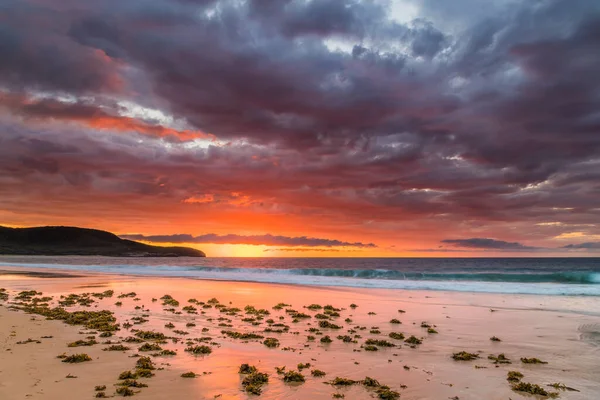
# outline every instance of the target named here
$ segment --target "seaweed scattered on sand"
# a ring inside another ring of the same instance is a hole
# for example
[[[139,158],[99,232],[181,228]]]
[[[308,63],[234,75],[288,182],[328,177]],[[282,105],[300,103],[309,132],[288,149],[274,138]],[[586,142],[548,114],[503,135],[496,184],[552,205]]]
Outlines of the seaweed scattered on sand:
[[[354,340],[351,336],[347,335],[339,335],[338,334],[337,339],[340,340],[345,343],[350,343],[354,341]]]
[[[147,384],[140,382],[135,379],[126,379],[119,382],[115,385],[125,387],[144,388],[149,386]]]
[[[212,353],[212,349],[208,346],[204,345],[198,345],[196,346],[189,346],[189,347],[185,349],[185,351],[195,355],[207,355]]]
[[[339,377],[335,377],[334,379],[328,382],[327,383],[334,386],[349,386],[360,383],[360,381],[356,381],[351,379]]]
[[[238,339],[246,340],[251,339],[261,339],[265,337],[262,335],[257,334],[253,333],[244,333],[233,331],[222,330],[221,333],[226,335],[231,338]]]
[[[529,364],[548,364],[548,362],[546,362],[534,357],[535,358],[522,358],[520,359],[522,363]]]
[[[151,331],[136,331],[135,336],[141,339],[148,340],[154,340],[158,341],[167,339],[166,338],[166,337],[163,333],[159,332]]]
[[[319,321],[319,326],[320,328],[337,329],[342,329],[342,327],[338,325],[332,323],[326,320],[323,320]]]
[[[284,374],[286,369],[286,366],[281,366],[283,367],[275,367],[277,374],[280,375]]]
[[[137,367],[136,372],[139,377],[146,378],[150,378],[155,375],[154,374],[151,369],[139,368],[138,369]]]
[[[150,343],[146,343],[144,344],[138,348],[138,351],[142,352],[157,351],[161,351],[162,349],[158,344]]]
[[[580,392],[579,390],[565,385],[562,383],[551,383],[553,384],[548,384],[549,387],[552,387],[558,390]]]
[[[513,391],[529,393],[529,394],[543,396],[553,398],[559,397],[557,392],[549,392],[540,386],[539,385],[525,382],[519,382],[512,385],[512,389]]]
[[[279,347],[280,345],[280,343],[278,339],[276,338],[266,338],[263,342],[263,344],[267,347],[272,348]]]
[[[492,355],[488,355],[488,359],[494,361],[494,364],[510,364],[512,363],[510,359],[506,357],[504,353],[501,353],[496,356]]]
[[[286,372],[285,371],[283,378],[284,382],[289,383],[301,383],[305,382],[305,378],[300,372],[291,370]]]
[[[131,389],[128,387],[120,387],[116,389],[116,393],[124,397],[128,397],[136,395],[135,394],[135,392]]]
[[[262,386],[268,383],[268,374],[259,372],[254,372],[245,376],[242,382],[242,385],[245,391],[250,394],[259,395],[262,393]]]
[[[323,371],[318,369],[314,369],[312,370],[311,371],[311,375],[314,377],[322,377],[326,375],[327,374]]]
[[[367,376],[362,382],[363,385],[369,387],[377,387],[381,386],[379,382],[375,379],[371,378]]]
[[[136,362],[136,369],[141,370],[139,369],[150,370],[154,370],[155,368],[154,364],[150,358],[151,357],[140,357]]]
[[[115,345],[112,345],[108,347],[103,349],[103,351],[125,351],[130,350],[130,348],[126,346],[119,344]]]
[[[119,375],[118,379],[120,380],[133,379],[137,379],[138,376],[137,373],[127,370],[128,371],[124,371]]]
[[[321,336],[320,341],[322,343],[331,343],[332,341],[331,337],[328,335],[326,335],[322,337]]]
[[[511,382],[517,382],[521,380],[524,376],[521,372],[515,371],[508,371],[507,376],[507,380]]]
[[[82,354],[75,354],[68,356],[64,357],[61,362],[70,363],[79,363],[83,362],[92,361],[92,358],[88,355],[84,353],[80,353]]]
[[[455,361],[469,361],[474,360],[479,358],[479,355],[475,353],[470,353],[465,351],[461,351],[453,354],[452,357]]]
[[[375,389],[378,398],[384,400],[395,400],[399,398],[400,394],[397,392],[390,389],[390,388],[386,386],[382,386]]]
[[[413,345],[417,345],[422,344],[422,340],[418,338],[413,335],[412,334],[409,338],[405,339],[405,343],[407,343]]]
[[[367,345],[374,345],[382,347],[395,347],[395,344],[392,343],[386,340],[380,339],[367,339],[365,343]]]
[[[257,372],[257,368],[254,366],[244,363],[245,364],[241,364],[238,371],[239,374],[250,374],[256,372]]]
[[[399,340],[403,340],[405,337],[403,333],[397,332],[390,332],[388,336],[393,339]]]
[[[189,371],[191,372],[188,372],[181,374],[181,377],[184,378],[194,378],[198,375],[196,373]]]

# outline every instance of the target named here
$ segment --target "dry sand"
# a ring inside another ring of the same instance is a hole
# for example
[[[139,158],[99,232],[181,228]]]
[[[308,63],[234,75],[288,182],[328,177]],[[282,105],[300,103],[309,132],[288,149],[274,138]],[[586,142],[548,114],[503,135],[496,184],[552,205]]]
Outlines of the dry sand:
[[[239,364],[248,363],[269,374],[269,383],[263,386],[262,399],[330,399],[334,393],[344,394],[346,399],[378,398],[376,392],[359,384],[340,388],[324,384],[337,376],[357,380],[369,376],[399,392],[402,399],[439,399],[482,400],[536,398],[512,391],[506,376],[510,369],[525,374],[523,381],[535,383],[551,391],[547,384],[559,382],[580,391],[558,391],[561,399],[600,399],[600,348],[593,333],[600,325],[600,304],[598,299],[362,289],[322,288],[238,282],[223,282],[170,278],[151,278],[88,274],[72,275],[54,271],[49,274],[22,275],[23,269],[4,268],[0,275],[0,287],[6,288],[10,298],[0,306],[0,399],[89,399],[95,396],[94,386],[107,385],[106,395],[113,396],[120,372],[134,369],[140,344],[122,343],[133,349],[125,352],[102,351],[105,340],[118,341],[134,334],[134,330],[157,331],[183,340],[161,344],[162,348],[177,351],[177,356],[153,357],[157,369],[153,378],[139,378],[149,387],[136,390],[139,399],[245,399],[251,397],[241,390],[243,375],[238,374]],[[36,290],[53,297],[50,306],[54,307],[62,294],[114,290],[114,297],[95,300],[91,307],[73,306],[66,310],[113,311],[120,325],[142,315],[149,321],[119,331],[111,338],[100,338],[84,327],[69,325],[14,309],[14,296],[22,290]],[[250,316],[243,311],[234,316],[228,316],[216,309],[193,304],[199,314],[190,314],[182,310],[191,298],[205,302],[214,297],[226,306],[243,308],[248,304],[271,312],[256,326],[241,320]],[[323,336],[308,332],[309,328],[318,326],[317,312],[303,307],[314,303],[343,309],[330,322],[343,326],[341,330],[321,329]],[[307,382],[300,384],[286,384],[274,368],[282,365],[294,371],[298,363],[310,363],[313,367],[303,370]],[[268,348],[258,339],[247,341],[225,337],[220,330],[251,332],[279,339],[280,347]],[[210,336],[212,354],[205,356],[194,356],[186,352],[186,340]],[[385,339],[398,345],[393,348],[378,347],[379,351],[365,351],[362,346],[368,338]],[[77,364],[62,363],[56,356],[63,354],[88,353],[93,361]],[[422,344],[412,348],[402,341],[388,338],[390,331],[423,338]],[[289,333],[264,333],[269,318],[290,326]],[[176,314],[168,311],[159,298],[167,293],[180,302]],[[475,361],[453,361],[452,354],[463,350],[481,355]],[[91,335],[100,343],[92,346],[69,348],[67,344]],[[511,365],[495,365],[486,357],[503,353],[513,361]],[[313,316],[294,323],[286,308]],[[542,365],[522,364],[519,357],[536,357],[549,363]],[[343,343],[337,335],[360,335],[356,343]],[[429,333],[420,325],[424,320],[440,333]],[[326,377],[311,377],[310,369],[326,371]],[[182,378],[181,374],[190,371],[201,375],[193,379]],[[325,335],[331,336],[333,343],[323,345],[319,339]],[[135,291],[137,300],[116,296]],[[291,304],[280,311],[271,308],[281,302]],[[316,342],[307,342],[307,335],[315,335]],[[389,323],[392,318],[400,319],[401,324]],[[500,337],[501,342],[489,341],[492,336]],[[187,331],[188,335],[176,334],[173,330]],[[375,326],[381,333],[369,333]],[[355,310],[348,307],[353,303],[359,305]],[[192,320],[197,326],[185,327]],[[165,328],[168,323],[174,324],[176,328]],[[34,342],[17,344],[28,339]]]

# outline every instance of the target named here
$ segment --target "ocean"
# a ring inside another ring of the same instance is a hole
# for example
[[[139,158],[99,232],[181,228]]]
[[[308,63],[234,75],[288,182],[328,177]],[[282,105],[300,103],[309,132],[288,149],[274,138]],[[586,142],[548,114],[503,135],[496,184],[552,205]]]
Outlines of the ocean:
[[[90,256],[0,256],[0,266],[22,266],[40,268],[55,268],[74,271],[88,271],[117,274],[147,276],[184,277],[194,279],[205,279],[278,283],[286,284],[415,290],[432,290],[489,293],[530,294],[566,296],[600,296],[600,258],[279,258],[118,258]]]

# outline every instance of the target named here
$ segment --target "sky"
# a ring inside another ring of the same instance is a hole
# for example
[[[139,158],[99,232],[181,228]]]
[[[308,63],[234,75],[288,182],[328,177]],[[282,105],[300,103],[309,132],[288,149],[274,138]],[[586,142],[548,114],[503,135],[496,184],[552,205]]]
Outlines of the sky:
[[[0,226],[70,225],[108,230],[125,237],[160,245],[187,245],[202,249],[210,256],[460,257],[483,256],[600,256],[600,2],[596,0],[104,0],[0,0]]]

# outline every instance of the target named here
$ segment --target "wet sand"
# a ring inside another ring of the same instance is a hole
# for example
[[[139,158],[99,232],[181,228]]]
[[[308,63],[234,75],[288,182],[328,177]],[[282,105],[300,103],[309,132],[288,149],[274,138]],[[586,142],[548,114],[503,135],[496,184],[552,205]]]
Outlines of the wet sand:
[[[121,371],[134,370],[136,354],[150,355],[137,350],[145,343],[121,343],[132,349],[124,352],[103,351],[105,341],[118,342],[139,330],[161,332],[170,337],[181,338],[177,344],[170,339],[160,347],[177,352],[175,356],[151,357],[157,369],[154,377],[137,379],[149,386],[134,390],[139,399],[191,398],[204,399],[245,399],[253,396],[244,392],[238,366],[248,363],[269,374],[269,382],[262,387],[261,399],[330,399],[334,393],[344,394],[346,399],[378,398],[375,390],[359,384],[339,388],[325,383],[337,377],[361,380],[368,376],[400,393],[402,399],[499,399],[539,398],[513,391],[507,379],[507,371],[520,371],[524,376],[523,381],[535,383],[565,399],[600,399],[600,347],[598,341],[600,300],[593,298],[500,295],[396,290],[313,287],[168,278],[152,278],[94,274],[70,274],[56,269],[42,278],[34,268],[31,274],[23,274],[24,268],[7,268],[0,272],[0,289],[5,287],[10,299],[0,303],[0,399],[83,399],[96,397],[95,386],[106,385],[106,396],[114,396]],[[22,290],[36,290],[54,298],[48,304],[54,308],[61,295],[114,291],[114,296],[95,300],[88,308],[77,304],[66,308],[69,312],[111,310],[122,328],[111,337],[103,338],[89,329],[17,310],[15,296]],[[304,308],[311,304],[330,305],[340,309],[339,316],[327,320],[343,329],[320,328],[316,315],[325,311]],[[303,372],[305,383],[286,384],[274,368],[286,365],[286,370],[297,370],[298,363],[311,363]],[[267,348],[261,339],[241,340],[222,335],[221,330],[254,333],[279,340],[279,347]],[[193,298],[204,303],[214,297],[227,308],[236,307],[243,310],[232,315],[188,301]],[[208,345],[213,353],[203,356],[195,356],[185,351],[187,340],[209,337],[192,345]],[[76,364],[63,363],[56,356],[63,354],[87,353],[93,361]],[[403,341],[389,338],[390,331],[423,339],[414,349]],[[392,348],[378,346],[378,351],[364,351],[366,339],[386,340],[395,344]],[[480,354],[474,361],[454,361],[451,354],[461,351]],[[270,312],[260,321],[244,311],[247,304]],[[69,348],[66,344],[94,335],[97,345]],[[495,365],[488,355],[504,353],[513,363]],[[180,302],[178,306],[164,305],[160,298],[167,293]],[[549,364],[522,364],[520,357],[537,357]],[[557,390],[547,385],[559,382],[580,391]],[[290,327],[286,333],[263,332],[266,328],[281,329],[280,323]],[[295,322],[288,309],[310,315]],[[316,368],[327,373],[325,377],[312,377],[310,371]],[[346,343],[336,338],[347,334],[358,343]],[[195,379],[182,378],[181,374],[190,371],[200,374]],[[425,322],[439,333],[430,333],[420,325]],[[272,307],[279,303],[291,304],[278,311]],[[119,294],[135,292],[135,297],[118,298]],[[332,343],[321,343],[320,337],[331,336]],[[142,317],[146,322],[135,324],[134,317]],[[197,314],[182,309],[193,305]],[[491,336],[501,338],[500,342],[490,341]],[[309,328],[319,328],[319,333],[309,332]],[[389,323],[397,318],[402,324]],[[316,341],[306,341],[310,334]]]

